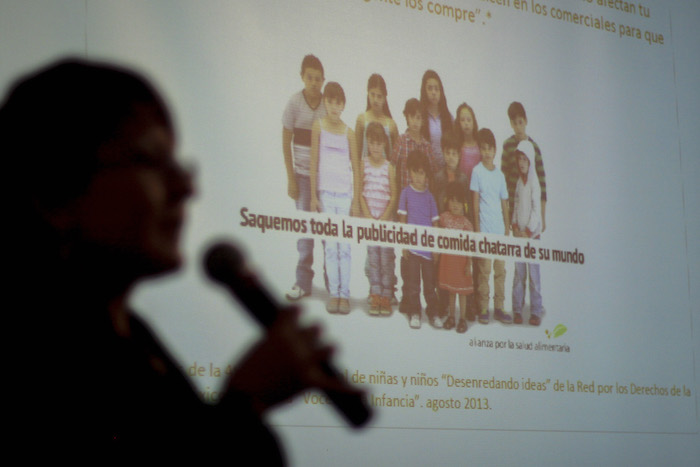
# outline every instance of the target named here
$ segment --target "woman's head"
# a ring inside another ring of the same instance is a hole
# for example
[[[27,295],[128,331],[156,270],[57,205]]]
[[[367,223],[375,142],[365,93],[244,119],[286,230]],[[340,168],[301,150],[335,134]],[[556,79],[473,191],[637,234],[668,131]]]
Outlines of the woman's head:
[[[367,106],[366,110],[372,110],[376,113],[380,113],[387,117],[391,118],[391,113],[389,109],[387,98],[388,95],[387,88],[385,81],[381,75],[375,73],[369,77],[367,87]]]
[[[424,74],[422,79],[420,97],[420,101],[423,108],[424,117],[423,134],[426,139],[430,140],[430,134],[427,116],[434,111],[430,110],[436,107],[440,121],[442,131],[447,131],[452,128],[452,118],[448,108],[443,85],[439,76],[434,70],[427,70]]]
[[[109,65],[77,60],[68,60],[53,64],[21,80],[14,86],[0,110],[0,144],[14,178],[14,206],[20,219],[24,219],[29,239],[72,252],[85,250],[115,261],[135,275],[151,274],[176,267],[180,262],[179,235],[184,216],[184,202],[192,193],[191,178],[174,161],[174,134],[171,118],[162,99],[145,79],[130,71]]]
[[[436,105],[439,107],[446,107],[446,99],[444,93],[444,88],[441,80],[438,74],[433,70],[427,70],[422,77],[420,101],[425,106],[432,105]]]
[[[463,140],[467,137],[467,133],[475,141],[479,129],[475,114],[472,108],[467,103],[463,103],[457,108],[454,126],[455,129],[459,130],[459,134]]]

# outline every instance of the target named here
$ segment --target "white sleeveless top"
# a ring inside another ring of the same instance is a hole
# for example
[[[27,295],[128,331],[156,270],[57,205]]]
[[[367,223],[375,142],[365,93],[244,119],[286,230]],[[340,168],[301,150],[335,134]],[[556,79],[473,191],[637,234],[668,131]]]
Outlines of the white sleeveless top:
[[[318,190],[323,191],[346,194],[353,194],[353,177],[347,128],[343,134],[336,134],[321,128],[319,146]]]

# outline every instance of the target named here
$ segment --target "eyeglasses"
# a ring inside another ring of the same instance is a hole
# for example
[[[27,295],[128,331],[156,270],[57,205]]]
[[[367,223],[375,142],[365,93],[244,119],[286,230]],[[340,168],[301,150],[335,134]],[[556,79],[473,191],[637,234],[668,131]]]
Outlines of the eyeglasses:
[[[188,158],[184,158],[184,162],[172,157],[157,157],[141,152],[132,154],[130,157],[107,163],[100,164],[99,169],[102,170],[127,169],[144,169],[159,173],[164,178],[186,178],[193,179],[197,175],[198,169],[197,165],[194,160]]]

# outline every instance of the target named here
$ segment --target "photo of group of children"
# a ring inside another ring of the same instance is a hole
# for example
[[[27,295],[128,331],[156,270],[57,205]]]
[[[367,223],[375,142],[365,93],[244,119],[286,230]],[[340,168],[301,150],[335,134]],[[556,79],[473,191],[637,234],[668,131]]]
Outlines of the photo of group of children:
[[[514,134],[503,142],[500,169],[494,164],[498,145],[491,130],[479,126],[473,109],[465,103],[458,106],[454,119],[449,111],[442,82],[437,72],[428,69],[423,75],[419,96],[406,99],[403,112],[408,130],[400,135],[387,102],[387,84],[379,73],[368,77],[366,111],[357,116],[354,131],[341,118],[347,100],[342,86],[336,82],[325,83],[323,64],[314,54],[303,57],[300,74],[305,87],[291,97],[283,113],[283,146],[288,192],[299,210],[330,213],[417,225],[538,239],[545,228],[546,188],[545,171],[539,146],[526,134],[527,116],[521,103],[513,101],[506,111]],[[395,307],[407,317],[411,329],[422,327],[421,291],[425,307],[425,315],[432,327],[466,333],[470,321],[488,325],[490,318],[505,324],[524,323],[526,284],[529,289],[529,325],[539,326],[543,316],[539,264],[515,262],[511,314],[505,310],[505,260],[405,249],[400,252],[401,298],[397,301],[396,252],[394,247],[368,246],[364,266],[369,283],[368,313],[373,316],[391,316]],[[325,309],[332,314],[350,313],[351,244],[327,240],[323,241],[325,283],[329,296]],[[285,298],[295,301],[312,294],[314,239],[306,238],[297,240],[298,257],[295,282]],[[490,281],[493,272],[493,315],[489,313]]]

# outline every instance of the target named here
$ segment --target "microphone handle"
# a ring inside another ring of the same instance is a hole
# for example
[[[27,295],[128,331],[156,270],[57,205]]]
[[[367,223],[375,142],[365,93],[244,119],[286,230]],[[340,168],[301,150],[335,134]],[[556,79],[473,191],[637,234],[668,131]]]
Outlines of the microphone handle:
[[[227,281],[227,285],[238,299],[258,322],[267,329],[272,325],[281,309],[276,302],[259,283],[252,273],[239,271],[237,275],[239,281]],[[323,391],[341,415],[354,427],[360,427],[368,421],[371,415],[371,411],[363,397],[356,394],[333,390]],[[326,361],[322,363],[322,369],[327,375],[342,382],[343,378],[339,371],[334,368],[331,363]]]

